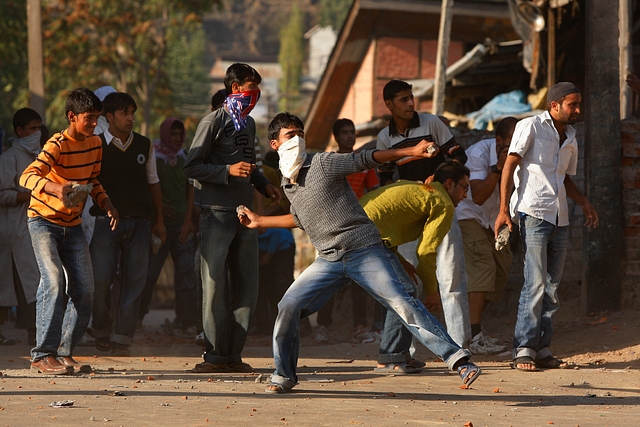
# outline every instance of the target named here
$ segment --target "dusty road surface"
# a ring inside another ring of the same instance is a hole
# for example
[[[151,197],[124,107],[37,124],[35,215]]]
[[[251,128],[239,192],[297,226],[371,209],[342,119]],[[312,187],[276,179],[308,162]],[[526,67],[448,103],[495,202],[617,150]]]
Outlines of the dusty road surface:
[[[418,348],[417,356],[429,363],[420,375],[386,376],[373,373],[378,344],[339,343],[333,336],[329,344],[319,345],[310,338],[304,339],[300,354],[300,383],[290,395],[264,394],[265,385],[274,368],[268,337],[251,337],[243,359],[255,368],[254,374],[195,374],[188,372],[200,360],[199,351],[191,339],[164,336],[160,326],[151,324],[137,334],[130,358],[105,356],[91,347],[78,347],[76,359],[95,367],[93,374],[55,377],[29,373],[27,344],[0,347],[0,426],[211,426],[354,426],[556,426],[636,426],[640,419],[640,315],[632,311],[583,317],[568,309],[563,317],[558,318],[554,346],[557,355],[574,363],[574,368],[526,373],[510,369],[506,356],[475,357],[484,373],[469,389],[463,389],[457,375],[449,372],[425,348]],[[488,327],[507,343],[512,327],[512,319],[495,319]],[[3,334],[21,340],[27,335],[5,323]],[[72,400],[73,406],[54,408],[49,406],[52,402]]]

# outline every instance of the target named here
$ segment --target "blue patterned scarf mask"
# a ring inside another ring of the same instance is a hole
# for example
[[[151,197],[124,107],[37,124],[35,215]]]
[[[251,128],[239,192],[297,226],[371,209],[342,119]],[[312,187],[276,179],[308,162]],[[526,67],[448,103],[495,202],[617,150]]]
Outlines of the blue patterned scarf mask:
[[[232,118],[236,131],[239,131],[245,128],[247,124],[247,117],[257,103],[260,97],[260,90],[250,90],[250,91],[228,94],[224,102],[224,105]]]

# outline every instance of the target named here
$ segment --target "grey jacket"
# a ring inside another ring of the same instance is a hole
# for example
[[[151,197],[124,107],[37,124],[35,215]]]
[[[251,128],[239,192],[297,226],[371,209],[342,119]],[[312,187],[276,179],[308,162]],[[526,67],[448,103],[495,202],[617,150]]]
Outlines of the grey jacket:
[[[240,131],[236,131],[231,118],[226,109],[222,107],[202,118],[199,124],[184,166],[184,171],[187,177],[197,180],[196,188],[200,187],[199,203],[201,207],[219,210],[232,211],[239,205],[252,206],[253,196],[253,187],[266,196],[266,187],[269,181],[255,168],[250,177],[243,178],[229,175],[229,167],[233,164],[243,161],[250,163],[255,163],[255,121],[249,116],[248,126]]]

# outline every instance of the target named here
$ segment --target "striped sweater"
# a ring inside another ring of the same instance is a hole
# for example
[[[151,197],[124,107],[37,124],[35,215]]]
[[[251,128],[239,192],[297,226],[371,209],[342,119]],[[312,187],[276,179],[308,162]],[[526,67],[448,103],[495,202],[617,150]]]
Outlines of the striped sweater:
[[[45,184],[50,181],[63,184],[74,182],[81,184],[93,184],[91,195],[99,206],[103,207],[107,195],[103,188],[96,178],[100,173],[102,153],[102,144],[100,138],[96,136],[89,137],[82,141],[74,140],[67,131],[52,136],[34,162],[27,167],[20,177],[20,185],[31,190],[30,204],[27,213],[27,217],[42,217],[53,223],[63,226],[73,226],[81,224],[81,215],[84,207],[83,203],[73,208],[68,208],[54,195],[44,191]]]

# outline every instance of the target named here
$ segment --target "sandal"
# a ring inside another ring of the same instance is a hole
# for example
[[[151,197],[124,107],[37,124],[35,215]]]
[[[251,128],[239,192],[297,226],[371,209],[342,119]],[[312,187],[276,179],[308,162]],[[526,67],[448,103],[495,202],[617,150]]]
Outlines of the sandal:
[[[461,364],[457,367],[457,371],[465,386],[469,387],[480,375],[482,371],[481,371],[480,367],[471,362],[466,361]]]
[[[531,357],[527,356],[520,356],[522,357],[517,357],[512,361],[511,368],[526,372],[535,372],[540,371],[535,361]],[[532,367],[530,368],[518,367],[518,365],[531,365]]]
[[[192,368],[191,372],[196,373],[227,373],[230,371],[226,368],[229,366],[226,364],[216,364],[209,362],[204,361],[204,362],[197,364]]]
[[[405,363],[388,363],[382,367],[378,367],[374,368],[374,372],[384,374],[403,375],[420,373],[423,370],[420,368],[410,367]]]
[[[562,360],[554,357],[553,355],[550,355],[538,360],[535,362],[538,367],[545,369],[565,369],[569,367],[569,363]]]
[[[423,368],[426,366],[426,363],[416,359],[413,358],[406,362],[408,368],[414,368],[418,369]]]
[[[235,362],[227,365],[227,372],[238,373],[250,373],[254,371],[253,367],[250,365],[246,363],[242,362]]]
[[[112,349],[112,345],[110,339],[111,338],[107,336],[105,337],[95,337],[95,348],[100,351],[107,352],[111,351]]]
[[[268,384],[265,390],[266,393],[275,394],[281,394],[290,393],[292,388],[288,387],[287,387],[282,384],[272,382],[272,383]]]

